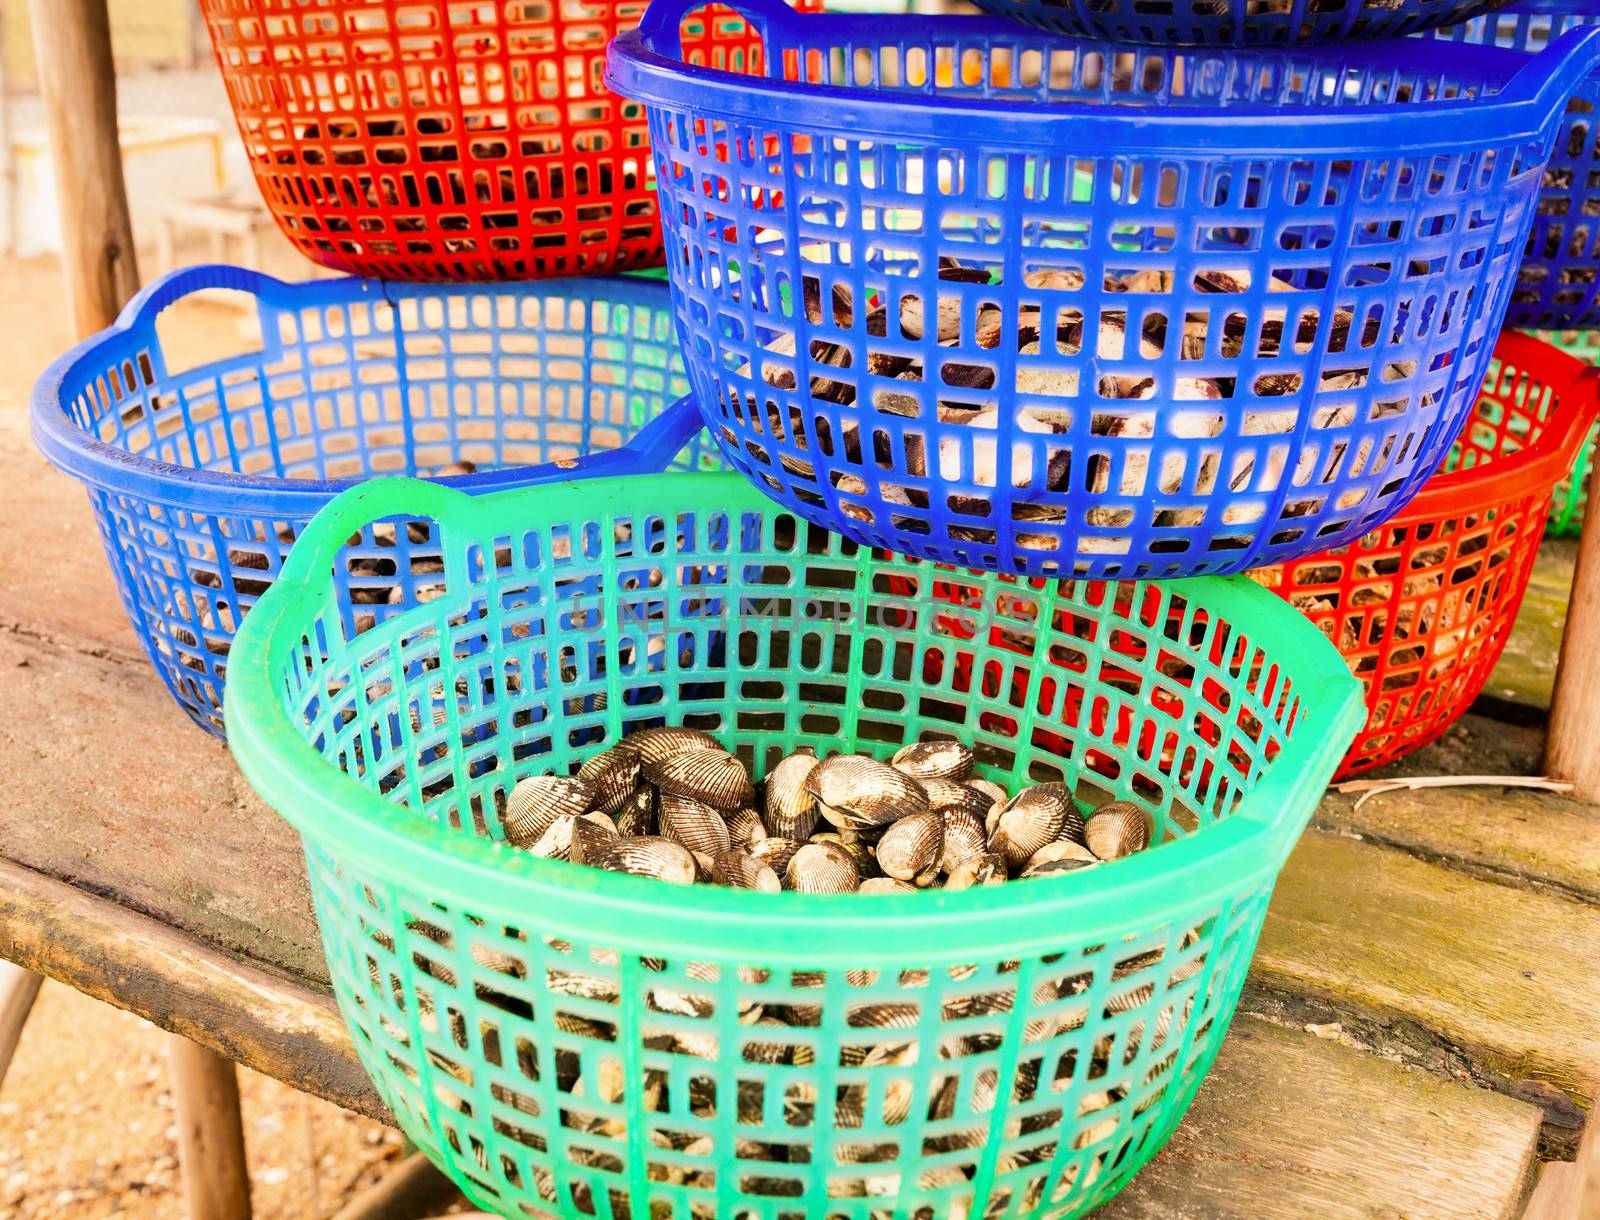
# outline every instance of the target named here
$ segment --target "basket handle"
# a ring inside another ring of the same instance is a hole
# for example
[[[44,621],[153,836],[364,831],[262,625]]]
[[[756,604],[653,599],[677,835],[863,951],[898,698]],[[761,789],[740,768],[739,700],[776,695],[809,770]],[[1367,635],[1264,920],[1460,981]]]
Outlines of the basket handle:
[[[399,516],[440,520],[473,502],[470,494],[429,480],[386,475],[364,482],[333,497],[301,532],[279,574],[278,582],[307,585],[332,563],[351,535],[379,520]],[[570,473],[571,481],[613,475],[660,473],[703,428],[703,421],[691,397],[680,399],[621,447],[584,458]],[[450,568],[452,550],[459,558],[465,548],[453,548],[445,553],[445,563]],[[447,570],[447,581],[465,574]]]
[[[682,59],[681,26],[684,17],[695,11],[709,7],[708,0],[651,0],[637,27],[639,37],[648,50],[678,60]],[[719,6],[732,9],[760,34],[764,49],[770,48],[772,30],[785,26],[794,15],[793,10],[782,0],[718,0]],[[767,55],[767,63],[771,62],[770,50]]]
[[[1533,99],[1540,110],[1556,113],[1562,110],[1581,85],[1600,65],[1600,25],[1573,27],[1527,61],[1513,76],[1500,95],[1507,99]]]

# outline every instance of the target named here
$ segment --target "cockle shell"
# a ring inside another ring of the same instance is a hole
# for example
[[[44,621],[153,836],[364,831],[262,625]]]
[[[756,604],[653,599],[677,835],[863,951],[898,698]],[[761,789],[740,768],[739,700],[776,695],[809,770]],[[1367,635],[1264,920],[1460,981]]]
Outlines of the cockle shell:
[[[815,794],[806,787],[806,779],[819,764],[815,754],[806,746],[780,760],[767,775],[765,791],[766,829],[772,835],[804,842],[815,829],[819,816]]]
[[[780,878],[774,870],[744,850],[730,849],[719,853],[713,859],[712,879],[715,883],[736,888],[760,890],[766,892],[778,892],[781,888]]]
[[[959,742],[951,740],[928,740],[912,743],[903,747],[892,756],[891,764],[906,774],[918,779],[944,779],[960,781],[971,775],[975,762],[972,750]]]
[[[1058,839],[1043,846],[1029,858],[1020,876],[1031,877],[1075,870],[1099,864],[1099,859],[1087,847],[1071,839]]]
[[[659,788],[663,795],[672,794],[691,798],[717,809],[734,809],[753,800],[754,790],[743,764],[735,757],[718,748],[688,750],[676,753],[657,763],[644,762],[644,775]]]
[[[886,763],[860,755],[838,755],[822,761],[807,775],[806,786],[820,801],[822,815],[842,829],[856,829],[885,825],[911,813],[927,809],[926,793],[917,781]]]
[[[652,787],[646,785],[640,787],[626,799],[613,815],[619,835],[626,838],[656,835],[658,828],[658,795]]]
[[[754,807],[744,806],[727,813],[726,820],[731,846],[747,851],[757,843],[768,837],[768,833],[760,815]]]
[[[795,840],[775,835],[771,835],[749,849],[751,856],[772,868],[782,876],[793,856],[803,844]]]
[[[691,885],[696,879],[697,867],[693,854],[680,844],[664,837],[642,837],[619,840],[601,860],[599,865],[610,870],[651,877],[674,884]]]
[[[985,853],[965,859],[949,872],[944,888],[952,890],[1001,884],[1007,880],[1007,868],[1005,858],[997,853]]]
[[[664,790],[660,796],[659,818],[661,835],[680,843],[695,853],[713,856],[730,848],[731,842],[727,823],[721,811],[693,798]]]
[[[594,797],[594,785],[578,778],[547,774],[527,777],[517,783],[508,797],[502,822],[506,840],[514,846],[528,848],[536,844],[557,817],[565,814],[575,816],[588,810]]]
[[[594,785],[593,808],[607,814],[615,814],[632,796],[638,785],[640,770],[640,759],[635,751],[622,747],[615,747],[587,760],[577,773],[577,777]]]
[[[603,857],[619,839],[617,827],[609,815],[602,812],[592,811],[577,818],[572,828],[569,858],[575,863],[592,864]]]
[[[964,782],[966,786],[988,798],[990,802],[1003,804],[1009,800],[1009,795],[1002,786],[989,780],[979,779],[970,779]]]
[[[927,886],[937,877],[942,854],[944,834],[944,817],[940,812],[926,811],[899,819],[885,831],[876,848],[876,858],[885,875],[920,886]]]
[[[907,882],[888,876],[867,878],[859,884],[857,892],[866,895],[917,893],[917,887]]]
[[[842,847],[851,858],[857,868],[858,880],[877,875],[880,871],[874,851],[875,844],[862,837],[860,833],[853,831],[830,831],[816,832],[809,841],[813,843],[831,843]]]
[[[989,850],[1004,857],[1010,868],[1020,867],[1041,847],[1057,838],[1066,824],[1071,798],[1063,784],[1041,784],[1024,790],[1006,804],[990,812]]]
[[[644,764],[659,763],[674,754],[690,750],[709,749],[722,750],[722,743],[706,731],[679,726],[658,726],[629,732],[618,742],[618,747],[633,750]]]
[[[1143,850],[1149,844],[1150,828],[1148,818],[1140,807],[1129,801],[1114,801],[1095,811],[1086,824],[1085,841],[1090,850],[1102,860],[1115,860]]]
[[[799,848],[788,862],[784,875],[785,887],[800,893],[823,894],[852,893],[858,886],[858,872],[855,862],[844,848],[837,843],[823,842],[811,842]]]
[[[944,810],[945,821],[940,866],[941,871],[949,873],[965,860],[985,853],[987,849],[987,838],[983,826],[972,813],[963,809],[956,808]]]

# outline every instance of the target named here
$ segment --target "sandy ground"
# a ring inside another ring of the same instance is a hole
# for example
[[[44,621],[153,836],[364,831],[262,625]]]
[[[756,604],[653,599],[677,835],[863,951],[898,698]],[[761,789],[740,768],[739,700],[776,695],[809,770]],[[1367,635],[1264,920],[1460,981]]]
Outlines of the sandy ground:
[[[167,1085],[165,1033],[133,1016],[47,980],[0,1093],[0,1220],[125,1217],[141,1220],[181,1220],[186,1215],[177,1160],[172,1096]],[[334,1213],[354,1192],[376,1181],[402,1150],[399,1132],[298,1092],[269,1078],[241,1069],[239,1081],[256,1220],[319,1220]]]

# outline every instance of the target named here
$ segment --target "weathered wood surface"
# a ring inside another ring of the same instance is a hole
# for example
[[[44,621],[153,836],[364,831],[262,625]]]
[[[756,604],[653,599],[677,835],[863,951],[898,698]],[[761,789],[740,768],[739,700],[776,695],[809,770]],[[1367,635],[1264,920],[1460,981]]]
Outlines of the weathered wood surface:
[[[1534,887],[1600,904],[1600,831],[1594,807],[1576,799],[1542,791],[1485,785],[1389,792],[1373,796],[1357,809],[1358,794],[1328,794],[1313,823],[1320,828],[1351,834],[1502,883]],[[1384,771],[1383,775],[1537,774],[1542,738],[1540,731],[1468,714],[1438,742]]]
[[[1289,1011],[1344,1022],[1356,1036],[1443,1070],[1457,1071],[1546,1107],[1550,1139],[1571,1138],[1600,1088],[1600,1009],[1594,1002],[1594,967],[1600,959],[1600,911],[1588,903],[1486,882],[1447,867],[1315,829],[1301,841],[1282,876],[1260,942],[1251,976],[1254,986],[1289,999]]]
[[[205,1048],[361,1113],[387,1119],[387,1112],[364,1075],[330,993],[291,982],[154,919],[131,912],[119,903],[0,860],[0,956],[142,1017]]]
[[[1485,1220],[1513,1216],[1519,1210],[1540,1122],[1535,1108],[1486,1090],[1474,1089],[1245,1015],[1235,1021],[1217,1064],[1169,1145],[1110,1206],[1096,1214],[1109,1220],[1332,1220],[1381,1217],[1410,1220]]]
[[[1573,579],[1576,540],[1551,538],[1543,543],[1514,629],[1484,692],[1487,701],[1503,701],[1518,708],[1541,712],[1549,708],[1566,612]]]

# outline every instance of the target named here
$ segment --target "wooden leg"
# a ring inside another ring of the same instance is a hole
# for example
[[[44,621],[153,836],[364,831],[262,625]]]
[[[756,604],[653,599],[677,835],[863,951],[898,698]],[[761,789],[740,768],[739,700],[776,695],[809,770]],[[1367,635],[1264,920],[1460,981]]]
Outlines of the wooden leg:
[[[40,975],[8,962],[0,961],[0,1085],[2,1085],[10,1063],[43,979]]]
[[[1600,804],[1600,498],[1600,460],[1593,465],[1588,484],[1588,503],[1598,509],[1587,514],[1579,543],[1574,580],[1569,601],[1550,715],[1545,754],[1545,772],[1552,778],[1573,782],[1575,797]]]
[[[180,1036],[169,1034],[169,1062],[179,1136],[180,1161],[190,1220],[249,1220],[251,1213],[249,1185],[235,1065]]]
[[[378,1182],[355,1196],[333,1216],[331,1220],[419,1220],[439,1214],[459,1197],[459,1192],[452,1181],[430,1163],[422,1153],[417,1152],[405,1157]]]

